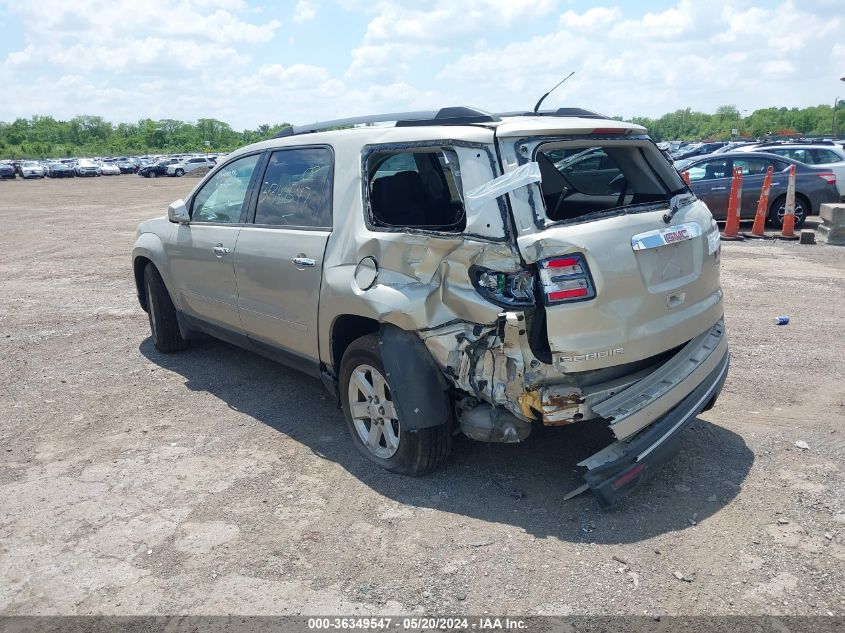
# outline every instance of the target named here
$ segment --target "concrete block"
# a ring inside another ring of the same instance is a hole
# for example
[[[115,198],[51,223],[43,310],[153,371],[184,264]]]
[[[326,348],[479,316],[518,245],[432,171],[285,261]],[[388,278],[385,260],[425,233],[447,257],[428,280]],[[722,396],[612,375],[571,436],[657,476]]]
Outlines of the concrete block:
[[[845,245],[845,204],[841,203],[821,204],[820,215],[823,223],[818,227],[816,237],[821,242],[825,242],[831,245]]]
[[[800,233],[800,244],[815,244],[815,230],[802,230]]]

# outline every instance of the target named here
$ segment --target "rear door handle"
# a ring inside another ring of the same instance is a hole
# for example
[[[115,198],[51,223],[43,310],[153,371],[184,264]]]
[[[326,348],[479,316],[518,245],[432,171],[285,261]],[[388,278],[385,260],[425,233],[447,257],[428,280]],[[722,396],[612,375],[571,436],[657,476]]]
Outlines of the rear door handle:
[[[711,188],[711,191],[723,191],[727,190],[727,187],[715,187]]]
[[[221,258],[225,255],[229,253],[229,249],[223,246],[222,243],[218,243],[213,249],[214,254],[217,258]]]
[[[291,259],[292,263],[296,265],[298,268],[311,267],[316,267],[316,261],[315,259],[302,256],[298,256]]]

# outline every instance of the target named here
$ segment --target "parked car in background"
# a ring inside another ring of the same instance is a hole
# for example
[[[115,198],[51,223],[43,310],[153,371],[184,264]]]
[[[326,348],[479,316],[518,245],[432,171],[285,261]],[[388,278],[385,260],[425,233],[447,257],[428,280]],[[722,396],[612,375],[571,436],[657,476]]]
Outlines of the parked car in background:
[[[167,171],[168,175],[180,177],[187,173],[191,173],[200,169],[210,169],[214,167],[216,163],[212,160],[206,157],[193,157],[180,162],[175,163],[168,166]]]
[[[836,173],[828,169],[812,167],[795,160],[767,153],[730,152],[676,162],[674,165],[679,172],[688,174],[693,192],[706,203],[714,217],[719,220],[726,219],[733,172],[734,168],[740,168],[743,175],[740,219],[751,219],[755,216],[765,174],[770,165],[773,169],[767,220],[769,225],[781,227],[783,223],[789,167],[796,165],[795,228],[801,227],[808,215],[817,214],[822,203],[839,201]]]
[[[81,159],[76,163],[75,172],[77,176],[100,176],[100,166],[96,161],[89,159]]]
[[[845,197],[845,150],[832,142],[826,142],[807,144],[774,142],[752,145],[741,148],[737,151],[753,151],[770,153],[789,158],[807,165],[816,166],[822,166],[836,173],[840,198]]]
[[[17,174],[14,165],[11,163],[0,163],[0,179],[15,179]]]
[[[45,170],[38,161],[24,161],[21,165],[21,175],[23,179],[38,178],[45,178]]]
[[[163,176],[167,174],[167,168],[170,163],[165,160],[148,164],[141,166],[137,172],[139,176],[150,178],[155,178],[159,176]]]
[[[717,149],[712,152],[712,154],[717,154],[737,150],[738,148],[755,145],[757,144],[755,142],[743,141],[737,141],[735,142],[729,142]]]
[[[138,169],[138,164],[128,159],[120,160],[117,162],[117,166],[121,174],[136,173]]]
[[[105,176],[118,175],[121,173],[116,163],[108,161],[103,161],[100,165],[101,174]]]
[[[701,143],[681,149],[673,155],[675,160],[683,160],[697,156],[709,154],[726,145],[726,142],[712,142],[708,143]]]
[[[74,167],[68,164],[56,161],[48,163],[47,176],[51,178],[56,178],[75,177]]]

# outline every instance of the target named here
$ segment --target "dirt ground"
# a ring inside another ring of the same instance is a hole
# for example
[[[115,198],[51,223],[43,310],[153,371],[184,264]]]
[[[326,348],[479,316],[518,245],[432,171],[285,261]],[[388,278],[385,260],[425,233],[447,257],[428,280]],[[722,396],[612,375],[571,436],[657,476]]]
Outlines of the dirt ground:
[[[589,494],[564,502],[564,494],[581,483],[575,463],[602,445],[602,428],[586,424],[560,429],[539,429],[522,445],[486,445],[462,439],[444,469],[421,480],[392,475],[366,462],[353,448],[339,413],[319,382],[211,338],[178,355],[159,355],[150,342],[146,316],[138,306],[129,265],[136,223],[163,212],[169,202],[187,193],[198,180],[123,176],[113,178],[0,182],[0,549],[0,614],[361,614],[365,613],[570,614],[845,614],[845,368],[845,248],[766,242],[724,244],[723,281],[734,364],[721,400],[685,434],[681,453],[664,470],[611,511],[601,511]],[[780,313],[792,317],[787,327],[773,325]]]

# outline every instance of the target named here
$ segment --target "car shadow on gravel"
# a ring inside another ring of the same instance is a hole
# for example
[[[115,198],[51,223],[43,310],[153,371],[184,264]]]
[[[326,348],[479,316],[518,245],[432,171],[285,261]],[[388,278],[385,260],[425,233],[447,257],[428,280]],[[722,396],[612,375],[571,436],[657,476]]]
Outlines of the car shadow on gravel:
[[[483,444],[459,435],[446,466],[425,477],[415,478],[391,474],[368,462],[353,447],[340,411],[317,380],[225,343],[203,337],[187,352],[168,356],[157,352],[148,338],[140,346],[140,352],[155,364],[184,376],[186,389],[211,394],[241,412],[310,448],[318,458],[331,460],[377,492],[403,504],[440,510],[497,524],[512,524],[539,538],[556,538],[564,541],[614,544],[635,542],[702,523],[731,501],[741,488],[755,456],[738,434],[700,418],[682,436],[678,456],[611,510],[601,510],[589,492],[564,502],[564,496],[583,482],[577,463],[611,442],[610,432],[601,424],[584,423],[558,428],[537,427],[524,443],[515,445]],[[706,416],[719,419],[718,406]]]

